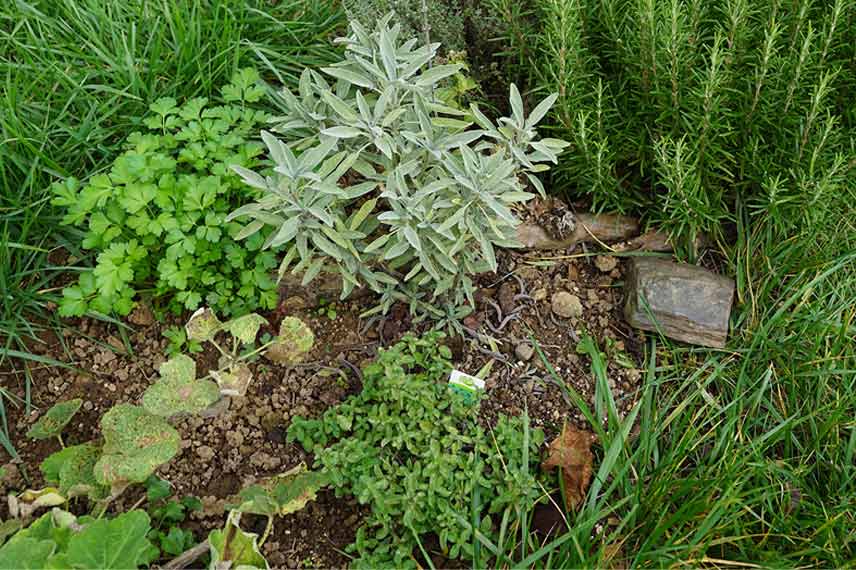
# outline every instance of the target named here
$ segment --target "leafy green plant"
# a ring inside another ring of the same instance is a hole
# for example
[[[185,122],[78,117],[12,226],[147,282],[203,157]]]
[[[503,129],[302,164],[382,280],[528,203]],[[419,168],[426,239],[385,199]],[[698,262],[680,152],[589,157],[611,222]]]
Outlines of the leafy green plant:
[[[197,413],[207,408],[220,398],[220,390],[215,382],[208,380],[196,378],[196,362],[187,355],[178,355],[164,363],[159,368],[160,378],[157,382],[147,389],[142,398],[142,406],[152,414],[167,417],[181,413]]]
[[[49,456],[41,463],[40,469],[48,485],[55,485],[61,495],[68,499],[78,496],[88,496],[90,500],[96,501],[104,499],[109,495],[110,488],[97,482],[94,471],[95,465],[101,454],[101,446],[96,442],[89,442],[71,446]]]
[[[472,558],[473,532],[462,520],[476,520],[479,531],[490,537],[498,520],[492,518],[508,511],[524,514],[538,500],[540,492],[534,476],[544,433],[529,427],[527,419],[502,417],[490,434],[477,422],[478,408],[450,389],[446,382],[450,368],[450,350],[438,343],[438,332],[420,338],[408,337],[388,350],[382,351],[377,361],[364,369],[363,392],[326,411],[320,419],[295,418],[287,433],[289,438],[315,454],[317,470],[327,478],[337,494],[352,494],[372,508],[350,549],[358,554],[353,567],[414,567],[413,552],[422,533],[437,532],[443,552],[450,558]],[[472,512],[475,495],[479,497],[477,512]]]
[[[64,446],[61,434],[62,431],[81,407],[83,400],[78,398],[58,403],[53,406],[33,424],[27,433],[28,437],[39,440],[55,437],[59,440],[60,444]]]
[[[201,345],[198,341],[188,340],[186,332],[183,327],[175,326],[170,326],[162,332],[162,336],[170,341],[165,352],[170,356],[175,356],[184,352],[195,353],[200,353],[203,349]]]
[[[227,567],[246,568],[258,568],[265,569],[270,568],[261,553],[257,534],[245,532],[240,527],[241,512],[237,511],[230,511],[224,529],[212,531],[208,538],[211,554],[211,568]]]
[[[152,528],[147,537],[160,549],[162,557],[176,557],[195,545],[196,541],[191,531],[180,526],[186,519],[188,512],[202,510],[202,503],[198,498],[191,496],[184,497],[180,500],[171,499],[173,493],[171,485],[166,481],[153,475],[145,483],[147,491],[147,511],[152,521]]]
[[[522,98],[514,85],[510,88],[511,117],[502,117],[496,125],[474,106],[469,110],[478,127],[473,129],[467,113],[438,102],[433,92],[440,82],[461,70],[461,64],[427,66],[436,57],[437,43],[418,47],[415,40],[405,41],[398,26],[391,27],[387,16],[371,34],[352,21],[344,62],[321,70],[336,83],[332,86],[319,72],[305,70],[296,94],[285,88],[280,95],[285,112],[274,129],[287,138],[287,144],[266,131],[261,134],[276,167],[269,177],[240,166],[234,167],[248,185],[263,192],[259,201],[238,208],[227,219],[250,219],[240,236],[251,236],[268,226],[273,226],[266,246],[286,249],[279,275],[291,268],[308,283],[322,272],[338,272],[343,280],[342,299],[363,284],[382,295],[378,311],[387,311],[396,301],[408,301],[418,320],[429,316],[454,324],[474,305],[472,275],[497,269],[495,247],[517,246],[514,206],[533,198],[520,180],[524,178],[543,194],[543,187],[535,174],[548,169],[546,162],[555,162],[565,143],[555,139],[538,140],[535,128],[557,96],[550,96],[525,116]]]
[[[0,568],[26,568],[31,569],[54,568],[120,568],[134,569],[146,566],[157,557],[157,550],[147,538],[150,527],[149,517],[144,511],[134,510],[109,519],[96,519],[87,516],[79,518],[69,512],[54,509],[11,537],[0,549]]]
[[[250,139],[268,116],[250,106],[264,94],[256,72],[244,68],[222,90],[225,105],[211,106],[205,98],[192,99],[179,106],[174,98],[161,98],[150,106],[151,114],[143,122],[149,131],[132,133],[126,141],[126,151],[114,161],[108,172],[94,175],[84,186],[73,177],[53,185],[54,203],[67,211],[62,222],[86,229],[83,248],[98,252],[94,269],[81,274],[77,284],[64,288],[60,311],[62,316],[79,316],[88,311],[126,315],[132,310],[138,291],[153,288],[155,295],[169,295],[172,310],[194,309],[204,302],[227,314],[237,314],[260,307],[273,308],[277,299],[271,272],[276,263],[274,251],[261,251],[267,235],[259,232],[240,246],[233,242],[241,227],[224,219],[230,210],[256,195],[231,172],[230,166],[258,167],[262,145]]]

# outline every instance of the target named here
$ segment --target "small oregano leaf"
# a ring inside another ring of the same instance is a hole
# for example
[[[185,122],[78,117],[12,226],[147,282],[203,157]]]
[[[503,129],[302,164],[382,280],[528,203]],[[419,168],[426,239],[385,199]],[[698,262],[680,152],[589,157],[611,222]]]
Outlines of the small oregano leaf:
[[[211,340],[220,329],[222,324],[211,309],[207,308],[200,308],[192,315],[185,326],[188,339],[202,342]]]
[[[306,354],[310,352],[314,344],[314,333],[303,321],[296,317],[289,316],[284,318],[280,326],[279,334],[265,353],[266,358],[274,362],[288,364],[295,364],[301,362]]]
[[[260,552],[257,534],[244,532],[239,526],[241,513],[237,511],[230,511],[224,529],[212,531],[208,538],[211,555],[211,562],[209,568],[258,568],[267,570],[269,565]]]
[[[56,404],[43,415],[27,432],[27,436],[33,439],[46,439],[59,436],[64,428],[70,421],[80,408],[82,404],[82,399],[77,398]]]
[[[231,320],[223,324],[223,328],[227,330],[243,344],[248,344],[254,341],[261,326],[268,323],[268,321],[256,313],[251,313]]]
[[[107,412],[101,419],[101,431],[104,438],[103,454],[96,464],[94,469],[96,478],[99,483],[120,489],[129,483],[142,483],[161,465],[169,461],[179,451],[180,439],[178,432],[161,417],[150,414],[143,408],[129,404],[119,404]]]
[[[180,354],[161,365],[159,371],[162,377],[145,391],[142,398],[143,407],[150,413],[159,416],[168,417],[181,413],[188,413],[195,414],[207,408],[218,400],[220,396],[220,392],[216,384],[208,380],[196,380],[196,362],[187,355]]]

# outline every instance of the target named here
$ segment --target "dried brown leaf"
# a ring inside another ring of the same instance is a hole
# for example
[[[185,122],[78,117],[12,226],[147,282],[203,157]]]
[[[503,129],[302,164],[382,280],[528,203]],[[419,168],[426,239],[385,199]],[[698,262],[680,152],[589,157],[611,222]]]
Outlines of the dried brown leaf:
[[[548,456],[542,463],[542,469],[548,471],[557,467],[561,468],[564,482],[566,503],[568,507],[574,509],[584,500],[592,475],[592,469],[593,455],[590,448],[596,437],[589,432],[571,427],[566,424],[561,434],[549,444]]]

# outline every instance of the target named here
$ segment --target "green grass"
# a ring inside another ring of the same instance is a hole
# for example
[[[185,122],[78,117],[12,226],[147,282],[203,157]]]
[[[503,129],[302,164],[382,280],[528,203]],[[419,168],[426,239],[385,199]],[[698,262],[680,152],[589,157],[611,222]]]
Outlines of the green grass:
[[[776,268],[752,275],[754,302],[743,305],[736,319],[743,327],[726,350],[714,352],[677,346],[652,337],[646,353],[646,375],[636,408],[623,419],[610,412],[614,405],[605,377],[599,374],[594,411],[569,389],[570,396],[586,414],[601,442],[588,502],[577,512],[567,512],[568,532],[541,544],[523,520],[502,546],[483,538],[483,547],[496,554],[501,566],[544,568],[713,566],[722,567],[753,563],[763,567],[852,567],[856,562],[856,353],[855,252],[816,264],[805,259],[796,241],[775,247],[766,244],[751,248],[761,266]],[[608,416],[605,426],[593,418]]]
[[[64,268],[49,260],[50,252],[61,246],[78,259],[84,256],[78,249],[79,236],[58,227],[58,217],[49,204],[48,185],[63,176],[86,177],[106,166],[115,157],[124,138],[137,127],[152,100],[166,96],[181,98],[212,95],[241,65],[263,66],[262,59],[279,70],[282,81],[293,81],[304,66],[316,66],[328,62],[334,52],[329,37],[343,22],[335,3],[288,0],[280,3],[200,0],[162,2],[142,0],[49,0],[4,2],[0,10],[0,129],[0,332],[0,360],[53,318],[45,309],[52,278]]]
[[[334,2],[293,0],[271,3],[260,0],[48,0],[36,1],[12,0],[0,4],[0,365],[13,357],[13,367],[44,361],[28,349],[42,329],[61,325],[49,305],[57,295],[55,278],[62,272],[75,272],[75,265],[87,263],[86,254],[79,249],[80,237],[74,230],[59,226],[59,216],[49,203],[49,184],[65,176],[87,177],[111,164],[126,136],[137,129],[151,102],[160,97],[184,98],[214,95],[239,67],[251,65],[263,70],[277,69],[277,81],[294,82],[304,66],[319,66],[334,59],[335,49],[330,39],[343,24],[342,12]],[[4,438],[3,445],[10,450],[11,442]],[[58,255],[62,249],[71,256]]]
[[[530,90],[559,91],[552,126],[557,135],[572,141],[553,181],[554,192],[589,201],[594,207],[635,213],[672,233],[681,258],[694,261],[698,253],[690,244],[702,232],[714,237],[720,268],[738,282],[729,346],[721,352],[694,348],[653,337],[645,355],[647,371],[635,413],[639,425],[628,430],[629,418],[614,418],[605,378],[599,378],[595,409],[587,413],[600,440],[597,474],[584,507],[568,515],[568,533],[541,543],[522,519],[501,545],[482,541],[501,566],[550,567],[671,567],[676,566],[853,567],[856,563],[856,137],[853,99],[856,92],[856,3],[846,0],[828,2],[620,0],[537,0],[533,18],[508,25],[506,45],[514,46],[521,25],[536,41],[506,53],[513,71],[529,70]],[[594,419],[609,416],[604,426]]]

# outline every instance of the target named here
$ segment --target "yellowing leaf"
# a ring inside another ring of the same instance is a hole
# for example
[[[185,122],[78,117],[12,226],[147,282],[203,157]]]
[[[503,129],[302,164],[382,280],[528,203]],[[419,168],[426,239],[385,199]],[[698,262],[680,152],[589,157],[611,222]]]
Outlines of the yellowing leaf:
[[[258,542],[258,534],[244,532],[239,526],[241,513],[237,511],[231,511],[223,529],[212,531],[208,538],[211,554],[210,570],[218,570],[224,568],[257,568],[268,569],[269,565],[260,552]]]

